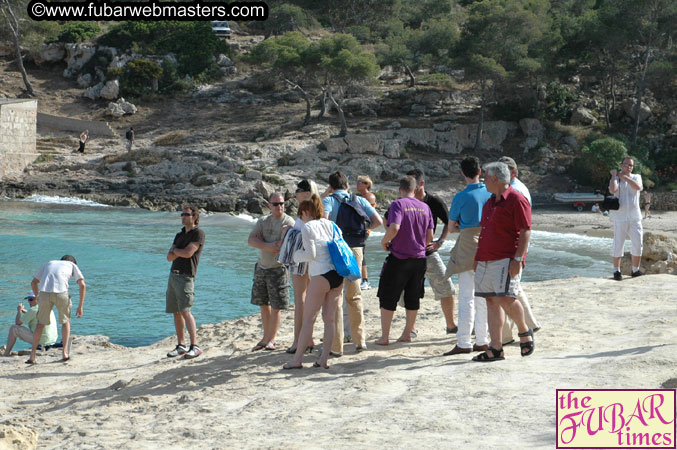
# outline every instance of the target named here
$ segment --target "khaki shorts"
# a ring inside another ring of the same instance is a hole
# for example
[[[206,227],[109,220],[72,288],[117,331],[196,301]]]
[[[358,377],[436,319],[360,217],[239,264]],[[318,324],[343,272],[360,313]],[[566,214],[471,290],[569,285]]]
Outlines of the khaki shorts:
[[[194,300],[194,277],[188,275],[171,272],[169,277],[167,290],[166,293],[166,313],[177,313],[189,311],[192,308]]]
[[[438,252],[434,252],[427,256],[427,263],[425,276],[427,279],[435,295],[436,300],[453,296],[456,291],[450,277],[445,276],[446,268]]]
[[[517,298],[520,288],[521,271],[515,278],[510,278],[509,271],[510,257],[504,259],[486,262],[484,261],[479,262],[475,274],[475,296],[487,298],[490,297],[506,297]]]
[[[37,315],[38,323],[44,325],[48,325],[51,323],[50,314],[54,306],[56,306],[59,314],[58,321],[59,324],[63,324],[69,322],[71,317],[72,305],[68,292],[58,293],[50,293],[41,291],[38,295],[38,305],[39,309]]]

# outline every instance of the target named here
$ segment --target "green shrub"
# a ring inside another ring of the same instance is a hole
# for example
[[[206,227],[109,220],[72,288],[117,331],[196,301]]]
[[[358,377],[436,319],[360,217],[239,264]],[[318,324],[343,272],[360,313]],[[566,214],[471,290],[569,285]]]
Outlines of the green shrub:
[[[62,27],[58,39],[59,42],[70,43],[77,43],[89,40],[97,35],[101,32],[101,29],[96,22],[69,22]]]
[[[571,115],[572,109],[572,104],[577,100],[577,96],[571,93],[563,86],[554,82],[550,82],[546,88],[548,106],[546,110],[546,117],[550,120],[561,120],[566,119]]]
[[[263,33],[266,37],[278,35],[281,35],[287,32],[313,28],[317,27],[317,23],[312,18],[304,9],[298,6],[289,4],[284,4],[270,8],[267,20],[263,21],[256,21],[248,24],[248,30],[257,30]]]
[[[153,80],[159,80],[163,73],[162,68],[155,62],[143,59],[135,59],[125,65],[120,82],[122,92],[124,96],[140,97],[146,94],[153,92]]]
[[[211,28],[210,22],[196,22],[160,21],[153,22],[129,21],[112,26],[109,32],[99,38],[98,44],[115,47],[121,50],[130,50],[147,54],[159,54],[174,53],[178,61],[178,71],[181,76],[187,74],[194,77],[204,72],[213,71],[216,66],[213,58],[221,53],[228,55],[230,51],[229,45],[216,37]]]
[[[569,174],[580,184],[604,188],[610,177],[609,171],[613,169],[618,169],[623,159],[628,156],[628,151],[623,141],[608,137],[607,138],[599,139],[582,148],[580,157],[575,159],[569,169]]]
[[[419,76],[417,80],[420,84],[435,86],[447,89],[453,89],[457,87],[455,80],[449,75],[445,73],[433,73]]]

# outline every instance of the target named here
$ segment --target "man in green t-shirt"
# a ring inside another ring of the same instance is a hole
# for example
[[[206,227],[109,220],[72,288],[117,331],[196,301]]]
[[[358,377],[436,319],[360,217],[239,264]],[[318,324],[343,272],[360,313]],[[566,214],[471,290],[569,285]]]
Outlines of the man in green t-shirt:
[[[29,308],[27,311],[21,302],[17,307],[17,314],[15,320],[15,324],[10,327],[7,343],[4,356],[9,356],[12,349],[18,338],[32,344],[33,342],[34,331],[38,323],[37,317],[38,309],[37,299],[32,292],[24,298],[29,301]],[[42,347],[52,346],[56,342],[57,336],[57,332],[56,319],[52,310],[50,318],[50,324],[46,326],[39,342]]]

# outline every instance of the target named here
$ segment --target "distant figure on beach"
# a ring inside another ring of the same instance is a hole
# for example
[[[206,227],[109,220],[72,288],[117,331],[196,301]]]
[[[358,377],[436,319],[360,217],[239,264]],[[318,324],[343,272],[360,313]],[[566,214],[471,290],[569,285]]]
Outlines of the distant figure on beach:
[[[271,214],[258,220],[248,238],[248,244],[259,250],[259,257],[255,266],[251,297],[251,303],[260,307],[263,332],[263,338],[253,347],[252,351],[264,350],[276,350],[275,338],[280,326],[281,315],[280,311],[288,308],[289,298],[289,277],[287,267],[277,260],[277,256],[280,251],[285,227],[293,227],[295,223],[294,219],[285,214],[285,202],[284,195],[278,192],[273,192],[269,197],[268,204]]]
[[[592,206],[591,211],[594,213],[600,213],[602,212],[600,207],[599,204],[600,203],[596,203]]]
[[[382,225],[381,217],[365,198],[347,192],[349,184],[347,176],[342,171],[336,171],[329,176],[329,185],[326,196],[323,201],[324,217],[336,223],[341,230],[344,238],[350,247],[356,259],[358,266],[362,265],[365,243],[368,236],[368,231]],[[355,344],[356,353],[366,350],[366,333],[364,327],[364,321],[362,297],[359,279],[353,282],[345,281],[345,300],[351,334],[351,339]],[[332,356],[339,356],[343,355],[344,331],[343,302],[339,302],[336,319],[336,325],[332,351]]]
[[[68,282],[70,278],[74,278],[79,286],[79,304],[76,310],[76,317],[81,318],[83,314],[84,303],[86,292],[86,286],[84,277],[78,267],[76,259],[71,255],[65,255],[58,261],[54,260],[47,263],[36,273],[31,283],[33,294],[37,293],[38,303],[38,311],[37,315],[38,323],[33,333],[33,343],[30,357],[25,363],[30,364],[35,364],[36,352],[45,327],[51,323],[52,311],[56,305],[59,315],[59,321],[62,325],[62,340],[63,344],[62,361],[68,361],[70,357],[69,352],[70,322],[72,307],[71,297],[68,291]]]
[[[505,359],[502,344],[502,331],[506,313],[513,319],[518,329],[522,356],[527,356],[533,353],[535,346],[532,329],[527,326],[523,306],[517,299],[520,288],[521,273],[531,234],[531,208],[526,197],[515,190],[510,184],[510,172],[506,164],[498,161],[485,166],[485,184],[488,191],[493,194],[484,205],[482,212],[481,227],[475,259],[475,295],[487,298],[488,321],[491,341],[487,351],[473,358],[476,362],[487,362]]]
[[[491,195],[487,190],[485,185],[479,181],[481,172],[479,159],[473,155],[461,161],[461,172],[466,182],[466,188],[454,196],[449,213],[450,227],[451,232],[460,232],[457,239],[447,266],[446,275],[458,274],[459,285],[458,306],[458,320],[457,343],[450,351],[446,352],[444,356],[488,350],[489,336],[487,318],[487,304],[484,298],[475,296],[475,274],[473,270],[478,241],[481,229],[480,223],[483,206]],[[475,333],[475,344],[473,344],[471,334],[474,326]]]
[[[622,280],[620,265],[623,254],[625,240],[629,235],[632,245],[631,253],[632,259],[632,271],[631,276],[635,277],[643,275],[640,271],[640,265],[643,246],[643,233],[642,218],[639,203],[640,192],[643,188],[641,175],[632,173],[634,166],[634,158],[628,157],[622,161],[620,173],[616,169],[610,170],[611,178],[608,188],[610,193],[614,194],[619,200],[619,209],[611,212],[614,224],[614,241],[612,253],[614,271],[613,278],[618,281]]]
[[[342,235],[341,230],[332,222],[324,218],[324,210],[320,198],[316,195],[312,195],[311,199],[303,201],[299,207],[299,213],[305,225],[302,230],[303,250],[298,250],[293,254],[296,262],[308,262],[310,278],[304,312],[303,323],[295,355],[292,361],[284,365],[283,369],[302,369],[302,358],[306,348],[311,344],[314,323],[321,308],[324,327],[323,349],[320,356],[313,366],[328,369],[328,359],[331,352],[332,342],[335,337],[335,318],[339,303],[344,278],[338,274],[330,256],[327,243]]]
[[[28,310],[24,307],[22,303],[18,303],[15,324],[10,327],[4,356],[10,356],[12,349],[16,342],[17,338],[32,344],[34,339],[34,331],[38,324],[37,314],[39,309],[37,299],[33,292],[32,292],[23,299],[28,300],[29,306]],[[58,335],[57,332],[56,319],[52,310],[50,311],[49,322],[46,326],[40,339],[38,347],[47,348],[55,344]]]
[[[441,307],[446,323],[446,334],[452,334],[457,332],[457,327],[454,318],[454,295],[456,291],[450,277],[446,275],[446,267],[438,252],[448,236],[449,228],[448,208],[442,199],[425,191],[425,176],[423,171],[419,169],[407,171],[407,175],[414,177],[416,181],[415,197],[428,205],[432,214],[433,226],[433,236],[435,232],[438,219],[444,224],[440,237],[428,245],[426,249],[426,271],[425,275],[435,295],[435,299],[440,301]]]
[[[647,188],[644,192],[644,210],[645,214],[644,217],[645,219],[649,217],[651,217],[650,208],[653,197],[653,193]]]
[[[373,182],[369,176],[363,175],[358,176],[356,189],[358,195],[364,198],[368,201],[372,208],[376,209],[376,196],[371,191],[373,184]],[[361,269],[362,281],[361,279],[360,290],[366,290],[371,289],[368,278],[368,270],[364,253],[367,247],[363,247],[363,255]],[[370,234],[371,230],[367,230],[367,234]]]
[[[285,233],[277,259],[281,263],[287,266],[292,277],[292,282],[294,294],[294,340],[291,346],[287,348],[286,353],[294,354],[296,351],[298,339],[303,322],[303,317],[306,294],[309,281],[308,266],[307,262],[296,263],[293,258],[294,251],[303,249],[302,236],[301,232],[305,224],[299,215],[296,220],[294,226]],[[295,195],[299,205],[304,201],[309,200],[313,194],[319,195],[317,186],[313,181],[304,179],[298,183]],[[310,352],[314,347],[311,332],[311,338],[307,348]]]
[[[381,315],[381,336],[375,344],[384,346],[389,345],[389,338],[391,323],[400,297],[403,292],[406,312],[406,325],[397,342],[410,342],[420,304],[420,300],[424,295],[424,280],[426,269],[426,250],[433,240],[433,217],[428,205],[415,197],[416,179],[411,176],[405,176],[400,181],[399,189],[400,199],[394,201],[390,206],[387,222],[387,230],[381,242],[383,249],[389,253],[383,265],[377,295],[379,299]]]
[[[182,356],[186,359],[196,358],[203,353],[197,343],[197,331],[196,322],[191,312],[194,302],[194,280],[196,275],[200,257],[205,243],[205,233],[199,226],[199,209],[194,206],[183,206],[181,214],[181,220],[183,227],[175,237],[167,255],[167,261],[172,262],[166,294],[166,313],[172,314],[176,331],[178,343],[174,349],[167,353],[168,357]],[[190,347],[185,346],[185,331],[187,327],[190,341]]]
[[[78,152],[83,153],[84,153],[85,149],[85,145],[89,138],[88,130],[86,130],[80,134],[79,141],[79,145]]]
[[[510,172],[510,186],[519,193],[523,195],[528,201],[530,208],[532,204],[531,196],[527,186],[517,178],[518,172],[517,165],[513,158],[506,156],[501,156],[498,161],[507,165]],[[536,333],[541,327],[534,315],[527,297],[520,283],[517,300],[522,304],[524,311],[527,324]],[[503,334],[503,344],[514,343],[513,332],[514,322],[508,315],[504,323]]]
[[[131,151],[133,145],[135,140],[135,134],[133,128],[134,127],[130,127],[125,136],[127,141],[126,146],[127,152]]]

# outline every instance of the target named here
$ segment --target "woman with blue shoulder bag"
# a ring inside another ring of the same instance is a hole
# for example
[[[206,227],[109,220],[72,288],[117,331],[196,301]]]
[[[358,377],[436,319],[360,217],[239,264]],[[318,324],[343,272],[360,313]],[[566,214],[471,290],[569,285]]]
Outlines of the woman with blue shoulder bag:
[[[330,221],[323,218],[324,210],[319,196],[313,194],[310,200],[304,201],[299,205],[299,215],[305,224],[302,231],[303,250],[297,250],[294,254],[294,261],[298,263],[303,262],[309,262],[308,272],[310,276],[310,280],[307,290],[301,331],[298,340],[294,359],[283,366],[283,369],[302,369],[302,359],[304,352],[311,342],[314,323],[321,308],[324,325],[323,349],[318,361],[313,364],[314,367],[329,368],[327,362],[333,341],[335,324],[334,319],[342,289],[343,277],[337,273],[328,248],[328,243],[334,241],[336,235],[342,239],[341,231]]]

